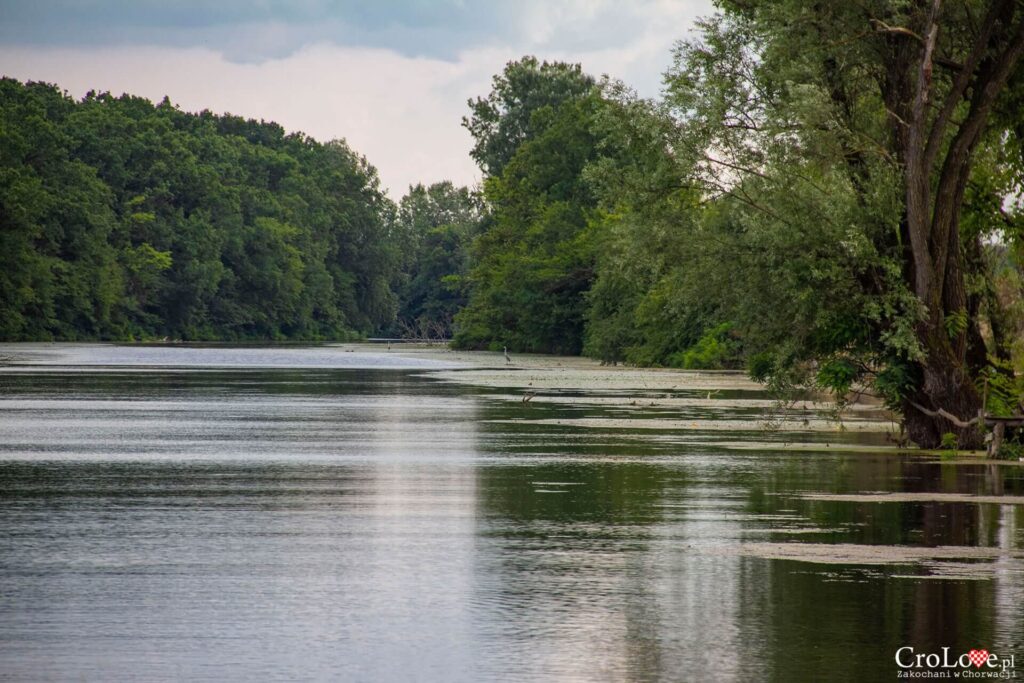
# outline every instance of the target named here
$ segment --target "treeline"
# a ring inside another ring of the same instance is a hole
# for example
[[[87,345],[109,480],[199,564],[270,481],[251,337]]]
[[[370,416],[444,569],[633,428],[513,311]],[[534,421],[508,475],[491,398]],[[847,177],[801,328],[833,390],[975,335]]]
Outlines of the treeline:
[[[772,91],[771,73],[756,74],[753,53],[728,55],[751,28],[746,18],[728,15],[723,24],[705,26],[707,43],[680,46],[663,101],[638,99],[623,83],[593,80],[578,65],[540,62],[531,57],[510,64],[494,80],[490,95],[470,102],[471,114],[463,121],[476,140],[472,154],[485,175],[486,225],[472,246],[471,267],[464,281],[469,301],[457,317],[456,346],[587,355],[606,361],[691,368],[747,367],[760,378],[793,379],[810,360],[837,389],[849,385],[867,365],[884,370],[879,344],[888,344],[888,360],[910,357],[919,303],[908,289],[900,234],[902,180],[891,158],[869,158],[866,151],[843,148],[834,102],[816,99],[800,115],[831,122],[832,128],[800,130],[795,111],[772,112],[752,100],[730,101]],[[968,254],[978,298],[974,311],[987,331],[990,350],[1003,360],[1022,353],[1021,223],[1018,206],[1003,202],[1022,170],[1019,138],[1003,141],[993,132],[963,208],[970,229],[957,246]],[[896,361],[881,385],[899,391],[905,366]],[[846,158],[862,154],[864,167],[851,177]],[[874,125],[870,120],[845,122],[849,127]],[[795,94],[779,92],[780,108]],[[735,71],[725,76],[714,70],[727,66]]]
[[[469,302],[458,316],[454,345],[464,348],[508,348],[519,351],[590,355],[603,361],[691,368],[737,367],[744,363],[742,337],[716,294],[702,289],[712,283],[697,275],[693,265],[704,249],[697,224],[711,215],[699,189],[688,183],[669,143],[677,123],[655,104],[635,98],[622,84],[597,82],[577,65],[541,62],[529,56],[511,64],[495,78],[490,95],[470,102],[471,114],[463,121],[476,140],[472,153],[485,175],[483,192],[489,211],[486,225],[472,247],[471,267],[464,280]],[[719,287],[732,276],[732,263],[718,263]]]
[[[454,299],[415,279],[420,247],[431,254],[440,242],[458,241],[474,199],[449,184],[414,189],[412,198],[397,208],[380,190],[375,170],[343,142],[320,143],[300,134],[288,134],[277,124],[203,112],[185,114],[166,100],[156,105],[139,97],[91,93],[77,102],[51,85],[0,80],[0,340],[181,338],[185,340],[342,339],[394,328],[399,310],[415,322],[425,311],[451,313]],[[462,222],[445,235],[429,232],[450,220]],[[453,273],[458,267],[447,263],[432,265]]]

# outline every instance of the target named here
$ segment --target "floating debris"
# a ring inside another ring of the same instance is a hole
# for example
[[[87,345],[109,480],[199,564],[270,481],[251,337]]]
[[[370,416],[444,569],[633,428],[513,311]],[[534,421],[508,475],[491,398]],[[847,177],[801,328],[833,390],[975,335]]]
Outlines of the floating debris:
[[[814,500],[844,502],[880,503],[917,503],[932,502],[955,503],[993,504],[1004,505],[1024,505],[1024,496],[1016,496],[978,495],[954,493],[930,492],[873,492],[854,494],[837,494],[817,493],[805,494],[800,497],[807,500]]]
[[[1006,559],[1012,561],[1020,570],[1024,570],[1024,550],[1009,550],[993,547],[963,546],[919,546],[809,543],[791,542],[745,542],[739,544],[724,546],[694,547],[701,553],[711,555],[752,557],[775,560],[790,560],[818,564],[841,565],[887,565],[918,564],[943,560],[987,560]],[[962,571],[964,566],[974,566],[963,563],[957,568]]]

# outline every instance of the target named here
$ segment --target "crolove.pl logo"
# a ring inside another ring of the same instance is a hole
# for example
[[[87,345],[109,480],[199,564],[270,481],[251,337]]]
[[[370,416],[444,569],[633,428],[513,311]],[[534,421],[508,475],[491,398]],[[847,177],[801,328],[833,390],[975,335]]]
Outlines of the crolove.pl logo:
[[[986,649],[976,648],[959,655],[952,653],[949,647],[942,647],[940,652],[919,653],[912,647],[900,647],[895,654],[895,661],[899,668],[898,677],[930,679],[940,678],[957,679],[990,679],[1005,680],[1018,678],[1015,668],[1015,655],[1001,656]]]

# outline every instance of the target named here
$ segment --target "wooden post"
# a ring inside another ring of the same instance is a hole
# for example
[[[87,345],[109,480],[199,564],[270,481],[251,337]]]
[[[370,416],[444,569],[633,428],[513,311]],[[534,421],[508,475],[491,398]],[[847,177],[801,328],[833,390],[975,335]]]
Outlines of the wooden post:
[[[989,383],[989,379],[986,375],[985,380],[983,394],[983,404],[979,412],[979,423],[983,433],[985,430],[986,424],[985,419],[987,411],[987,403]]]
[[[989,457],[994,458],[998,456],[999,451],[1004,436],[1005,426],[1002,421],[996,421],[993,431],[993,437],[989,445]]]

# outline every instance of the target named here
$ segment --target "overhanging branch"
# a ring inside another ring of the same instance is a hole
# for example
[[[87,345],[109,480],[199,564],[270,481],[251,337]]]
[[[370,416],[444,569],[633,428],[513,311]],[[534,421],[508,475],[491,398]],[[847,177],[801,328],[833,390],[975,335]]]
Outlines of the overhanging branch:
[[[892,26],[881,20],[876,18],[870,20],[876,31],[883,33],[889,33],[908,37],[923,43],[924,39],[920,35],[908,28],[899,26]]]
[[[926,415],[933,417],[941,417],[946,419],[958,427],[963,428],[967,428],[979,422],[979,417],[975,417],[968,421],[963,420],[943,409],[931,410],[913,401],[908,401],[913,407]]]

